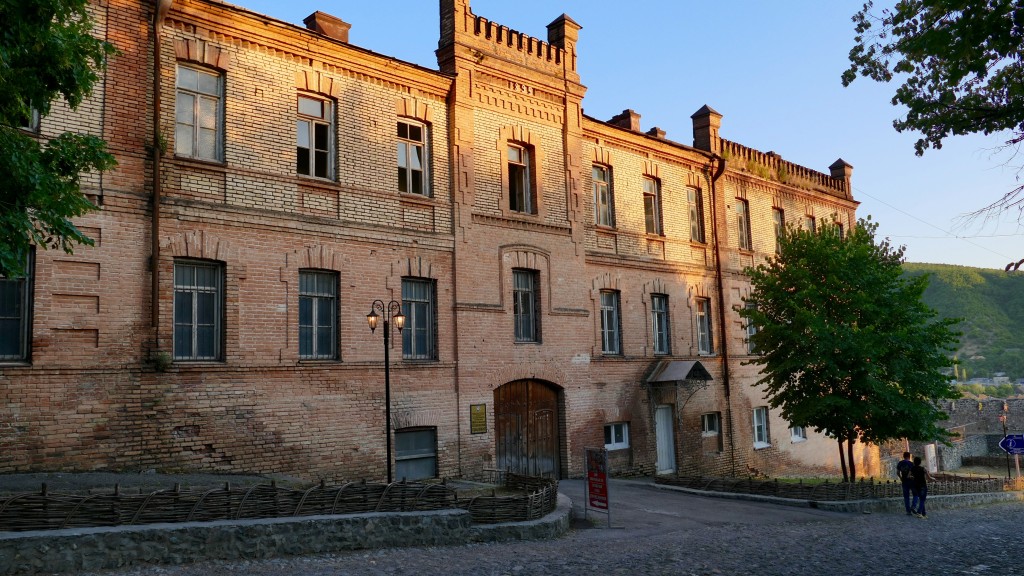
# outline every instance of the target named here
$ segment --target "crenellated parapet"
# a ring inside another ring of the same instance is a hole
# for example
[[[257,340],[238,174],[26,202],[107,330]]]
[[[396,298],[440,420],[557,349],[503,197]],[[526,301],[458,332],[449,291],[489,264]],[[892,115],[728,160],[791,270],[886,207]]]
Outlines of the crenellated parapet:
[[[785,160],[775,152],[762,152],[728,140],[719,138],[719,153],[728,163],[731,168],[744,171],[765,179],[776,181],[795,187],[822,191],[836,197],[850,200],[849,182],[847,178],[836,177]]]
[[[538,72],[545,73],[578,81],[576,44],[581,27],[564,13],[548,25],[548,37],[546,41],[518,31],[473,13],[467,0],[441,0],[441,28],[442,36],[439,43],[439,53],[444,52],[446,47],[461,44],[468,48],[468,57],[481,64],[489,57],[499,58],[503,63],[514,62]],[[443,56],[440,63],[446,68]]]

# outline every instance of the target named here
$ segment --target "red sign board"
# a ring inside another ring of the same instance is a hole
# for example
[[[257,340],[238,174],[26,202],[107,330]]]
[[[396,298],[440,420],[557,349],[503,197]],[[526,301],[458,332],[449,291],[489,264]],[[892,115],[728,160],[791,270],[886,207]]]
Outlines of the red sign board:
[[[586,452],[587,474],[587,494],[589,507],[602,510],[608,510],[607,450],[601,449],[593,449],[587,448]]]

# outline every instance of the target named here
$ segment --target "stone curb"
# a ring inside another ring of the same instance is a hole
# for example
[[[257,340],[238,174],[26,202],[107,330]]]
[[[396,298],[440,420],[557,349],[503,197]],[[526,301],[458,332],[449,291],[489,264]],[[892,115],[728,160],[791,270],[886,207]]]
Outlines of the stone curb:
[[[840,501],[805,500],[763,495],[710,491],[653,483],[654,488],[665,490],[678,491],[693,495],[768,503],[779,505],[814,508],[827,511],[853,513],[871,513],[876,512],[905,513],[904,503],[902,497]],[[952,495],[936,495],[927,497],[926,505],[929,510],[949,509],[1004,502],[1024,501],[1024,492],[996,492]]]
[[[466,543],[556,538],[566,533],[570,524],[571,500],[559,493],[555,511],[536,521],[473,525],[469,512],[464,510],[380,513],[164,524],[0,533],[0,575],[27,574],[43,572],[75,572],[120,568],[137,564],[180,564],[211,560],[253,559],[388,547],[453,545]]]

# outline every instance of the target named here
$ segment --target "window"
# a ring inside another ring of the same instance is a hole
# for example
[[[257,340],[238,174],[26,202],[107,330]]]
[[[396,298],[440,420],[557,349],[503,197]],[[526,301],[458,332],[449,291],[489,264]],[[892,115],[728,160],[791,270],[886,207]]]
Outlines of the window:
[[[695,242],[705,243],[705,229],[703,203],[701,190],[694,188],[689,188],[687,193],[688,197],[691,235],[691,240]]]
[[[402,333],[403,343],[403,358],[415,360],[432,360],[437,358],[435,345],[436,327],[435,294],[435,285],[432,280],[409,278],[402,278],[402,303],[403,313],[406,317],[406,325]]]
[[[17,125],[20,129],[32,132],[38,132],[40,125],[40,115],[38,110],[33,107],[26,116],[21,117],[21,118]]]
[[[721,430],[721,416],[719,412],[713,412],[709,413],[701,414],[701,421],[702,435],[706,437],[720,434]]]
[[[811,233],[816,233],[816,222],[814,216],[805,216],[804,221],[803,228]]]
[[[768,423],[768,408],[763,406],[754,408],[753,413],[753,420],[754,448],[762,448],[770,446]]]
[[[299,271],[299,358],[304,359],[335,359],[337,355],[337,305],[338,275],[333,272],[306,270]]]
[[[752,240],[751,235],[749,205],[745,199],[736,198],[738,242],[739,248],[743,250],[752,250]]]
[[[300,95],[298,99],[298,105],[296,125],[297,134],[296,147],[296,168],[298,174],[328,179],[333,178],[332,156],[333,142],[333,122],[332,103],[326,100]]]
[[[25,270],[26,276],[8,278],[0,275],[0,361],[27,361],[30,357],[32,297],[33,259],[30,253]]]
[[[752,337],[757,333],[757,325],[751,320],[747,318],[745,327],[747,350],[748,354],[756,354],[756,347]],[[753,303],[749,302],[745,306],[749,309],[756,309],[756,307]]]
[[[508,159],[508,172],[510,211],[531,214],[536,214],[536,204],[531,184],[532,179],[529,150],[523,146],[515,144],[509,144],[507,149]]]
[[[792,442],[801,442],[807,440],[806,429],[802,426],[792,426],[790,429]]]
[[[670,354],[669,318],[668,307],[668,296],[663,294],[651,294],[651,308],[654,351],[655,354]]]
[[[837,222],[836,224],[839,238],[844,240],[845,236],[845,230],[843,224]]]
[[[514,269],[513,274],[513,286],[514,330],[516,342],[539,342],[539,301],[537,288],[538,284],[538,273],[532,270]]]
[[[425,428],[421,429],[395,430],[395,453],[396,479],[411,481],[433,478],[437,478],[437,455],[436,428]]]
[[[606,354],[621,354],[622,350],[621,346],[620,319],[619,306],[620,300],[618,291],[604,290],[600,292],[602,347],[602,352]]]
[[[397,138],[398,188],[400,192],[418,194],[426,196],[430,196],[426,168],[428,161],[426,154],[427,129],[424,125],[406,120],[400,120],[397,124]]]
[[[696,313],[697,335],[698,353],[702,355],[709,355],[714,353],[713,334],[712,329],[710,300],[706,298],[698,298],[696,301]]]
[[[652,178],[644,177],[643,182],[644,208],[646,232],[650,234],[662,235],[663,231],[661,212],[661,206],[660,185],[658,181]]]
[[[600,226],[614,227],[614,212],[610,176],[610,169],[596,165],[592,167],[592,177],[594,197],[595,217],[595,223]]]
[[[608,450],[616,450],[629,448],[629,427],[628,423],[623,422],[621,423],[615,423],[604,425],[605,448]]]
[[[222,160],[221,143],[221,120],[223,85],[221,75],[179,64],[177,71],[176,117],[175,138],[175,154],[204,160],[217,161]]]
[[[173,306],[174,328],[174,360],[217,360],[221,358],[223,304],[224,300],[223,279],[223,267],[215,263],[192,261],[177,261],[174,265],[174,299]]]
[[[785,232],[785,224],[784,211],[779,208],[773,208],[772,212],[776,243],[776,253],[778,253],[780,249],[780,243]]]

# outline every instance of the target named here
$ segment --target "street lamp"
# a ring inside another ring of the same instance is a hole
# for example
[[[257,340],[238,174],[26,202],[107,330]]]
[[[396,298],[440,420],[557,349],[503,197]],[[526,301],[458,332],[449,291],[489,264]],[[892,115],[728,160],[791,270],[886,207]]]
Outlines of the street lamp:
[[[394,300],[390,301],[386,306],[382,300],[375,300],[371,305],[371,311],[367,316],[367,322],[373,334],[383,314],[385,390],[385,423],[387,470],[387,481],[390,485],[392,481],[391,416],[390,385],[390,323],[392,319],[400,334],[404,327],[406,318],[401,311],[401,303]]]

